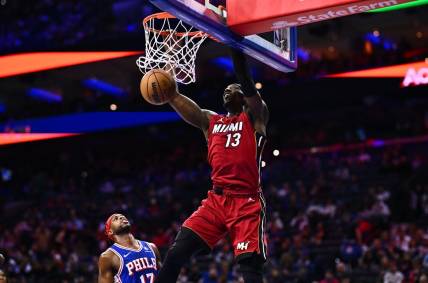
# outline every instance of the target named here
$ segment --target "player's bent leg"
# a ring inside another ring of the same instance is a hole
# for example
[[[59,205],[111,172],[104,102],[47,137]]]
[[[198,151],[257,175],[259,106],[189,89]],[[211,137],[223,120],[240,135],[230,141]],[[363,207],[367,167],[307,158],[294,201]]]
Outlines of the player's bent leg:
[[[186,227],[182,227],[177,236],[173,244],[169,249],[166,256],[161,269],[155,282],[158,283],[167,283],[176,282],[181,268],[184,263],[188,262],[191,256],[197,253],[206,251],[210,251],[210,249],[206,243],[194,232]]]
[[[239,259],[238,258],[239,269],[244,279],[244,283],[263,283],[263,270],[264,262],[265,262],[263,257],[256,253],[251,253],[253,254],[248,254],[248,256],[244,256]]]

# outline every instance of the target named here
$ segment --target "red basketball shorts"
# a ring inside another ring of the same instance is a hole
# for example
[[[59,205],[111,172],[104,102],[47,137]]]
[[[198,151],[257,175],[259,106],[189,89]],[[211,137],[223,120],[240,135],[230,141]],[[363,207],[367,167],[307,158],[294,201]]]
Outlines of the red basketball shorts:
[[[209,190],[207,198],[202,201],[199,207],[182,225],[192,230],[198,235],[213,249],[217,242],[228,234],[231,239],[236,260],[239,260],[255,253],[259,254],[266,261],[265,212],[265,201],[261,192],[252,195],[240,196],[235,196],[225,193],[219,195]]]

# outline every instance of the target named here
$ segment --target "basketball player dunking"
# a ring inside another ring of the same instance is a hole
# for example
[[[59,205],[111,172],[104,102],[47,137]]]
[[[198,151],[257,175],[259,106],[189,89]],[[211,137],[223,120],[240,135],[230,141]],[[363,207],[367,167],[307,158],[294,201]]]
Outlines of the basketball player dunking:
[[[99,274],[98,283],[153,283],[158,273],[160,266],[160,255],[157,248],[154,244],[137,240],[130,232],[131,227],[130,223],[126,217],[120,214],[113,214],[107,220],[105,226],[105,231],[107,235],[114,243],[111,247],[101,254],[99,261]]]
[[[232,242],[236,260],[239,264],[245,283],[263,283],[262,274],[263,265],[266,259],[266,244],[264,235],[265,215],[265,202],[261,191],[260,176],[261,153],[264,147],[268,117],[267,107],[255,87],[249,72],[244,55],[236,50],[231,50],[236,74],[240,83],[228,85],[223,94],[223,102],[228,114],[220,115],[208,110],[202,109],[192,100],[177,92],[171,99],[169,103],[187,123],[202,129],[208,144],[208,160],[212,168],[211,178],[214,185],[199,207],[184,223],[173,244],[169,249],[156,283],[169,283],[176,282],[181,267],[194,253],[213,248],[217,242],[228,234]]]

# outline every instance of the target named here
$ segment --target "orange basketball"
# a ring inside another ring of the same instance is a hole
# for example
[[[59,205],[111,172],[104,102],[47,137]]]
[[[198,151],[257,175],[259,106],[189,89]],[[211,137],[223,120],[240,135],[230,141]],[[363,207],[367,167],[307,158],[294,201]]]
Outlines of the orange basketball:
[[[161,105],[166,103],[175,95],[176,91],[176,85],[174,80],[172,76],[167,72],[161,69],[153,69],[145,74],[142,79],[140,83],[140,90],[143,97],[146,101],[154,105]]]

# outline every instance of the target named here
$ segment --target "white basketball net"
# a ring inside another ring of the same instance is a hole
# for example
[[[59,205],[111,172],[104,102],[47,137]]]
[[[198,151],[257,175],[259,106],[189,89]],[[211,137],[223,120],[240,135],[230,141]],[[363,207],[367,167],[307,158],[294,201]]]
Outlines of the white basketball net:
[[[174,74],[176,81],[185,84],[195,82],[195,61],[197,52],[200,46],[207,37],[206,33],[196,30],[191,26],[184,23],[180,20],[170,16],[165,13],[160,13],[149,17],[149,19],[144,21],[145,39],[145,55],[139,57],[136,63],[142,73],[145,73],[153,69],[160,68]],[[156,15],[165,15],[161,17],[156,17]]]

